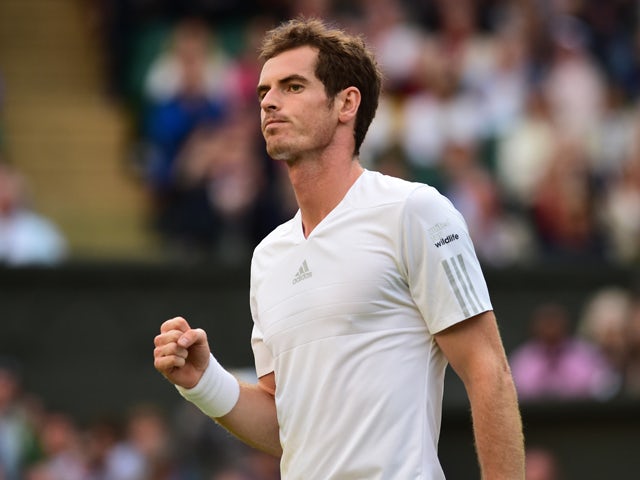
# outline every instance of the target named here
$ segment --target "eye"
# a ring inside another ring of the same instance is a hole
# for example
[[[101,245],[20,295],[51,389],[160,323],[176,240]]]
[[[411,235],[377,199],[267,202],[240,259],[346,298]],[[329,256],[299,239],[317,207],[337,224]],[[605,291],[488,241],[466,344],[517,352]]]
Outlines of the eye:
[[[288,86],[288,90],[293,93],[297,93],[303,90],[303,85],[299,84],[291,84]]]

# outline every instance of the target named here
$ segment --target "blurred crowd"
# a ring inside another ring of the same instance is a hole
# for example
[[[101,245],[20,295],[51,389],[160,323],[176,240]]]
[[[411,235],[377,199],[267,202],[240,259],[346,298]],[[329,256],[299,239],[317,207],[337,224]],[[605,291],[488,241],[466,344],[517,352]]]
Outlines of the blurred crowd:
[[[433,185],[450,198],[466,218],[481,261],[495,269],[541,262],[635,264],[640,257],[640,9],[636,0],[432,0],[421,2],[402,0],[258,0],[235,2],[144,0],[80,0],[90,10],[93,28],[103,47],[106,94],[124,106],[133,124],[127,163],[152,203],[149,226],[163,242],[167,258],[244,262],[258,242],[278,224],[291,217],[297,207],[281,164],[267,158],[259,129],[259,111],[254,92],[261,66],[256,52],[263,33],[283,19],[302,15],[324,17],[348,30],[362,34],[376,52],[386,78],[379,110],[360,153],[365,167]]]
[[[175,412],[167,413],[156,405],[148,404],[135,405],[125,414],[117,416],[107,415],[82,421],[71,413],[53,408],[34,393],[24,389],[20,364],[11,358],[0,358],[0,480],[276,480],[280,479],[278,460],[245,446],[185,401]]]
[[[541,261],[635,263],[640,255],[640,62],[639,6],[635,0],[475,0],[410,2],[401,0],[331,0],[227,2],[97,1],[112,93],[129,107],[136,126],[132,148],[132,161],[155,203],[153,225],[171,251],[229,252],[251,249],[274,225],[291,216],[295,207],[280,168],[266,157],[260,135],[255,87],[260,66],[255,51],[264,30],[294,15],[321,16],[364,36],[376,52],[385,75],[384,95],[360,157],[365,166],[398,176],[433,184],[449,197],[465,216],[482,262],[495,268]]]
[[[528,337],[508,355],[520,401],[524,404],[537,401],[585,400],[605,401],[617,397],[640,398],[640,296],[634,291],[619,287],[604,287],[590,296],[579,314],[574,318],[565,304],[557,301],[551,301],[537,306],[528,320]]]

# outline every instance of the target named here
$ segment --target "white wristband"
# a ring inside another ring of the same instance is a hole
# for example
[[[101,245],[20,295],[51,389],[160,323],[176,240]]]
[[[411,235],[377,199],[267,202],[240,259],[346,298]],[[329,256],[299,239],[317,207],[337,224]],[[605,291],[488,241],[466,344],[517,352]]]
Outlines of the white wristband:
[[[237,379],[220,365],[211,353],[208,366],[199,381],[193,388],[188,389],[176,385],[178,392],[186,399],[194,404],[204,413],[208,416],[214,418],[218,418],[223,416],[230,412],[237,402],[239,397],[240,389]]]

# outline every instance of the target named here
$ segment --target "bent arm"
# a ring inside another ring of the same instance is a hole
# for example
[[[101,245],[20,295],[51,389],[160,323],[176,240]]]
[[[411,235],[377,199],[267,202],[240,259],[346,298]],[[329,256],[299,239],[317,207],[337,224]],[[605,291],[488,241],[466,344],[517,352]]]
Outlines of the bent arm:
[[[258,384],[240,384],[240,393],[237,403],[229,413],[214,420],[248,445],[278,457],[282,454],[279,436],[279,428],[277,419],[274,394],[275,390],[274,374],[271,373],[260,378]]]
[[[206,333],[201,329],[192,329],[183,317],[175,317],[162,324],[160,334],[155,337],[154,366],[161,374],[177,387],[181,394],[218,423],[249,445],[277,456],[281,455],[278,425],[275,404],[275,377],[273,373],[261,377],[256,385],[241,384],[215,360],[211,354]]]
[[[488,311],[451,327],[436,335],[436,340],[452,367],[464,383],[470,402],[476,447],[482,478],[493,479],[524,479],[524,443],[520,413],[513,381],[493,312]]]

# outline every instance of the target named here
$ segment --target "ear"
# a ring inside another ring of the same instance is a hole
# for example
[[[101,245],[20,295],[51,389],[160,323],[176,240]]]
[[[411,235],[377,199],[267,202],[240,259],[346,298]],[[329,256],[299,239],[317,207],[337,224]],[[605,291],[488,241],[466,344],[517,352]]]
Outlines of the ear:
[[[352,86],[341,91],[338,95],[338,102],[339,109],[338,113],[340,122],[344,123],[348,123],[355,120],[361,100],[361,93],[357,88]]]

